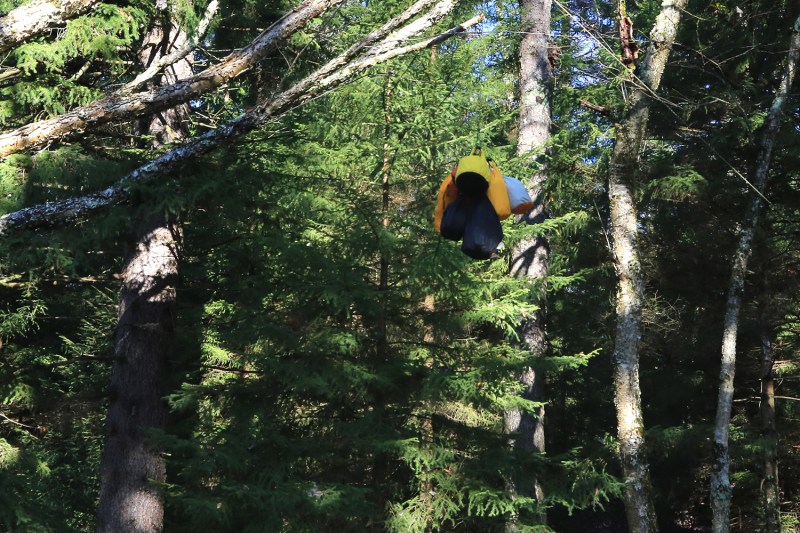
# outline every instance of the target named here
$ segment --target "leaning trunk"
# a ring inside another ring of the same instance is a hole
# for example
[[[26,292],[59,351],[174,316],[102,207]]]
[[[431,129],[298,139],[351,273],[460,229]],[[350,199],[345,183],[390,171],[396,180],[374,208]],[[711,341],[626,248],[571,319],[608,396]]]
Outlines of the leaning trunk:
[[[522,23],[522,36],[520,44],[520,90],[519,131],[517,156],[531,158],[542,155],[550,135],[550,116],[549,93],[551,77],[548,55],[548,39],[550,31],[551,0],[520,0]],[[532,358],[540,357],[547,351],[544,324],[544,281],[548,271],[549,247],[546,237],[539,235],[520,242],[514,249],[511,270],[512,276],[529,280],[536,289],[532,294],[541,309],[523,321],[520,332],[523,345]],[[504,430],[513,436],[511,445],[519,450],[545,453],[544,424],[544,406],[533,413],[516,408],[504,412]],[[521,219],[528,224],[539,222],[546,217],[546,208],[542,191],[546,175],[542,167],[526,181],[536,200],[536,208]],[[527,400],[539,403],[544,402],[544,376],[528,365],[518,377],[523,387],[522,396]],[[510,492],[536,498],[540,504],[545,496],[537,477],[525,473],[519,479],[507,480]],[[511,517],[507,524],[506,531],[517,531],[516,517]],[[546,523],[546,515],[542,512],[538,518],[539,523]]]
[[[784,73],[767,117],[762,135],[752,183],[758,193],[751,196],[739,238],[739,242],[734,256],[723,327],[722,355],[718,401],[713,443],[713,458],[710,487],[710,498],[712,514],[712,532],[717,533],[729,531],[729,522],[732,488],[729,476],[730,459],[728,446],[729,428],[733,396],[736,355],[736,340],[747,266],[752,241],[763,202],[762,196],[768,184],[768,174],[775,138],[779,128],[781,113],[796,73],[800,46],[800,17],[795,23]]]
[[[115,350],[115,361],[112,372],[111,399],[107,422],[107,433],[101,463],[101,484],[98,532],[124,532],[153,533],[163,530],[163,500],[156,485],[166,480],[166,468],[162,452],[152,441],[152,432],[165,428],[167,409],[164,397],[168,391],[168,358],[174,334],[176,291],[180,229],[173,219],[162,214],[144,216],[139,222],[125,256]],[[185,138],[184,109],[174,108],[143,124],[140,130],[151,137],[155,146]],[[172,27],[172,31],[152,30],[144,46],[143,61],[145,66],[170,52],[171,47],[180,46],[186,35]],[[191,63],[183,59],[165,72],[162,83],[172,83],[191,74]]]
[[[614,258],[618,281],[616,300],[617,323],[614,352],[614,381],[620,457],[625,484],[624,498],[629,530],[639,533],[657,531],[656,515],[652,499],[648,464],[644,451],[644,431],[639,380],[639,353],[644,285],[637,241],[637,210],[634,198],[635,174],[648,120],[650,101],[647,95],[657,90],[677,31],[681,12],[688,0],[674,0],[663,4],[651,34],[651,42],[641,67],[640,84],[632,91],[624,115],[616,128],[616,140],[609,171],[609,194]]]

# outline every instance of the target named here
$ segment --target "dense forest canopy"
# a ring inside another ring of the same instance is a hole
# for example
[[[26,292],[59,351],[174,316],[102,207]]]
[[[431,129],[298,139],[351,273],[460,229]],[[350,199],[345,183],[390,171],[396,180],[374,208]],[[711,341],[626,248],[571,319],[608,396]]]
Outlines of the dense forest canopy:
[[[800,315],[800,149],[800,101],[794,79],[800,44],[800,4],[787,1],[699,1],[471,0],[91,1],[0,1],[0,532],[542,531],[569,532],[794,531],[800,527]],[[492,260],[473,261],[432,227],[439,185],[474,145],[481,145],[503,173],[525,182],[536,204],[532,212],[502,221],[504,240]]]

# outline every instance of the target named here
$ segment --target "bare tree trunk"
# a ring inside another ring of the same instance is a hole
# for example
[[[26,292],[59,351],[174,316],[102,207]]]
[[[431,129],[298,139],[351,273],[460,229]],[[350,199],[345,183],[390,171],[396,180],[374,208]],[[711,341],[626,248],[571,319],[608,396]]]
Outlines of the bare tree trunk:
[[[723,329],[721,370],[717,409],[713,442],[713,458],[710,487],[710,498],[712,513],[712,532],[717,533],[729,531],[730,509],[732,494],[732,487],[729,476],[730,463],[728,441],[733,396],[736,355],[736,340],[747,266],[752,241],[763,202],[762,197],[768,183],[768,174],[775,138],[780,126],[781,113],[796,73],[800,46],[800,17],[795,22],[784,73],[764,125],[752,183],[760,194],[752,194],[741,228],[738,245],[733,258],[732,274],[728,294]]]
[[[168,409],[163,398],[167,392],[167,357],[174,330],[175,285],[177,274],[176,243],[170,227],[157,220],[151,220],[138,231],[138,240],[126,255],[115,348],[116,358],[112,372],[111,399],[107,421],[107,431],[101,462],[101,484],[98,527],[100,533],[136,532],[141,533],[161,532],[163,525],[163,501],[153,482],[163,482],[167,474],[161,452],[149,443],[148,430],[164,428]]]
[[[637,210],[634,198],[635,174],[648,120],[650,102],[648,95],[658,88],[679,24],[681,12],[688,0],[666,0],[651,32],[651,41],[641,68],[640,82],[632,92],[623,117],[616,127],[616,140],[609,171],[609,195],[614,257],[618,280],[616,303],[617,322],[614,353],[614,381],[621,465],[625,482],[624,498],[629,530],[638,533],[653,532],[658,530],[654,506],[652,500],[648,461],[644,453],[644,431],[639,380],[639,352],[644,284],[637,243]]]
[[[551,0],[520,0],[522,31],[520,46],[520,102],[517,155],[531,157],[543,153],[550,136],[550,91],[551,75],[548,54],[551,14]],[[525,319],[520,328],[523,346],[533,358],[544,356],[547,349],[544,321],[544,281],[547,275],[549,260],[549,244],[543,234],[521,241],[513,251],[511,274],[517,278],[529,280],[536,289],[533,295],[541,309],[533,316]],[[516,408],[504,412],[504,428],[507,433],[515,435],[510,444],[518,449],[545,453],[545,413],[543,405],[535,414]],[[530,224],[539,222],[547,216],[542,191],[546,176],[545,169],[541,168],[527,179],[527,187],[533,194],[537,204],[534,209],[520,220]],[[527,401],[544,402],[544,376],[528,366],[519,377],[523,390],[522,395]],[[508,489],[512,492],[534,497],[541,503],[545,497],[540,481],[534,476],[524,476],[525,479],[508,480]],[[510,517],[506,525],[506,531],[517,531],[516,517]],[[546,523],[546,515],[543,511],[538,518],[541,523]]]
[[[163,500],[155,484],[166,481],[166,466],[160,450],[150,442],[148,431],[165,428],[167,409],[164,397],[168,391],[168,354],[173,345],[180,228],[172,217],[157,214],[141,219],[126,257],[122,275],[122,285],[111,389],[112,394],[107,423],[107,434],[101,462],[101,486],[98,528],[99,533],[123,532],[154,533],[163,530]],[[180,107],[164,111],[141,125],[142,132],[151,136],[154,148],[186,137],[186,111]],[[145,66],[168,54],[173,47],[180,47],[186,38],[185,32],[167,22],[162,27],[151,29],[142,52],[142,60]],[[165,71],[162,83],[169,84],[191,75],[193,66],[187,58],[172,65]]]

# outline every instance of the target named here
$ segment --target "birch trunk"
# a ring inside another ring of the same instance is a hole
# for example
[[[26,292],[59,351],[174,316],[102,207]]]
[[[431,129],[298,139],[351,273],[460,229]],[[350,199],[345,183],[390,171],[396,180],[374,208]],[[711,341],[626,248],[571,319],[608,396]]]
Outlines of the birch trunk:
[[[154,484],[166,481],[166,467],[161,451],[149,441],[148,432],[154,429],[164,429],[167,417],[167,408],[164,398],[168,391],[168,357],[174,338],[174,322],[180,228],[173,218],[158,214],[143,218],[137,225],[136,233],[127,253],[122,274],[122,285],[111,388],[112,394],[107,423],[107,435],[101,460],[101,485],[98,528],[99,533],[124,532],[151,533],[160,532],[163,527],[163,500]],[[150,136],[154,147],[182,140],[186,135],[187,111],[181,107],[164,111],[141,125],[141,132]],[[145,67],[183,45],[187,35],[174,26],[165,31],[156,27],[148,36],[141,55]],[[165,72],[162,83],[169,84],[192,75],[192,65],[188,58],[171,65]]]
[[[520,0],[522,38],[520,44],[520,101],[517,156],[530,157],[543,153],[550,136],[550,87],[551,77],[548,53],[551,13],[551,0]],[[538,292],[533,295],[542,310],[544,306],[544,281],[547,275],[549,260],[549,245],[545,236],[539,235],[520,242],[513,251],[511,273],[515,277],[529,280]],[[517,449],[545,453],[545,413],[543,405],[535,414],[515,408],[504,412],[504,430],[514,436],[510,444]],[[523,346],[533,358],[544,356],[547,348],[544,324],[544,313],[541,309],[535,315],[524,320],[520,329]],[[542,190],[546,175],[541,168],[527,180],[527,187],[532,192],[536,202],[534,210],[521,218],[527,224],[539,222],[547,215]],[[544,402],[544,376],[528,366],[518,377],[523,387],[522,395],[527,401]],[[524,479],[509,480],[509,491],[533,497],[541,503],[545,497],[540,481],[533,476],[524,476]],[[511,517],[506,524],[506,531],[517,531],[516,517]],[[541,523],[546,523],[546,515],[543,511],[538,518]]]
[[[378,39],[371,34],[344,54],[339,56],[294,86],[261,105],[216,129],[194,138],[138,168],[107,189],[80,197],[28,207],[0,217],[0,236],[62,225],[85,219],[108,208],[129,201],[129,184],[146,182],[171,173],[175,179],[179,178],[177,171],[182,165],[246,134],[262,125],[287,113],[306,102],[338,87],[370,68],[399,56],[434,46],[482,21],[484,16],[478,15],[443,33],[410,45],[399,45],[397,39],[385,39],[371,48],[367,43],[375,43]],[[394,35],[402,33],[402,42],[413,38],[442,18],[454,5],[453,1],[447,0],[422,19],[423,25],[415,23],[412,34],[407,26]],[[368,47],[370,52],[350,61],[346,60],[351,50],[359,52]]]
[[[768,182],[768,174],[775,138],[780,125],[781,113],[796,73],[800,46],[800,17],[795,22],[785,68],[780,84],[764,124],[752,182],[760,194],[752,194],[741,227],[738,245],[733,257],[731,280],[729,285],[723,329],[720,383],[713,441],[713,458],[710,487],[710,499],[712,514],[712,533],[729,532],[730,509],[732,494],[732,487],[729,476],[730,463],[728,441],[733,396],[736,355],[736,340],[747,266],[754,234],[763,202],[761,195],[765,192]]]
[[[644,286],[637,241],[637,210],[634,198],[635,174],[648,120],[650,101],[648,96],[658,89],[680,21],[681,10],[685,8],[688,0],[665,0],[651,32],[651,41],[641,67],[640,83],[633,88],[624,115],[616,128],[616,140],[609,171],[609,196],[614,257],[618,280],[616,299],[617,320],[614,353],[614,381],[620,457],[625,484],[624,495],[626,514],[630,531],[638,533],[658,531],[654,505],[652,501],[648,462],[644,452],[644,431],[639,380],[639,353]]]

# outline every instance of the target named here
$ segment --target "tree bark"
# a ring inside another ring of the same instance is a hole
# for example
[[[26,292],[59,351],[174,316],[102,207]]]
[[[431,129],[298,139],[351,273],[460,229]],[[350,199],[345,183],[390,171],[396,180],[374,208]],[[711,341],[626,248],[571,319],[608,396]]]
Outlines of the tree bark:
[[[520,99],[517,156],[530,157],[543,151],[550,137],[550,91],[551,75],[548,54],[552,0],[520,0],[522,35],[520,45]],[[547,349],[544,321],[544,280],[547,275],[549,260],[549,244],[545,236],[539,235],[520,242],[513,250],[511,269],[512,276],[530,281],[537,291],[532,295],[541,308],[534,316],[523,319],[520,332],[523,347],[535,358],[543,356]],[[545,411],[542,405],[535,414],[516,408],[504,412],[504,431],[515,436],[510,444],[517,449],[545,453]],[[536,207],[519,221],[530,224],[540,222],[547,215],[542,189],[547,175],[542,167],[527,180],[527,186],[534,196]],[[518,376],[523,388],[522,395],[524,399],[536,402],[544,402],[544,377],[529,366]],[[544,494],[540,481],[534,476],[524,476],[525,479],[509,480],[509,490],[543,501]],[[516,517],[510,517],[506,525],[506,531],[517,531]],[[546,515],[543,511],[538,518],[541,523],[546,523]]]
[[[765,519],[764,533],[780,533],[781,529],[780,518],[780,497],[778,479],[778,444],[775,414],[775,408],[773,364],[769,327],[766,317],[766,309],[762,309],[761,318],[761,388],[760,409],[762,436],[764,443],[764,466],[762,486],[763,503]],[[761,305],[766,308],[767,303]]]
[[[230,142],[277,118],[310,100],[332,90],[373,66],[403,55],[434,46],[476,24],[483,19],[482,15],[473,18],[441,34],[411,45],[399,46],[396,38],[399,33],[403,43],[424,31],[447,13],[443,7],[424,19],[426,25],[414,24],[415,33],[409,32],[407,27],[372,47],[367,54],[347,62],[341,55],[288,90],[222,126],[197,137],[167,152],[133,171],[114,185],[103,190],[83,196],[29,207],[0,217],[0,236],[63,225],[84,219],[108,208],[126,202],[129,198],[129,186],[134,183],[147,182],[157,177],[169,174],[175,179],[179,178],[178,169],[187,162],[210,152],[226,142]],[[439,5],[451,9],[454,3],[449,0]]]
[[[651,41],[641,68],[640,83],[633,90],[620,123],[616,125],[616,139],[609,172],[609,196],[614,258],[618,279],[616,302],[617,323],[614,352],[614,381],[620,457],[625,484],[624,495],[626,514],[630,530],[638,533],[658,531],[654,505],[652,499],[648,462],[644,452],[644,431],[639,380],[639,348],[641,335],[642,306],[644,295],[644,280],[639,257],[637,241],[637,210],[634,198],[635,174],[647,124],[650,104],[649,95],[657,90],[679,25],[681,10],[685,8],[687,0],[665,0],[651,32]]]
[[[168,410],[164,398],[168,391],[168,355],[174,340],[174,329],[180,229],[174,218],[160,213],[140,219],[124,262],[111,389],[112,396],[107,419],[107,434],[101,462],[101,486],[98,519],[98,533],[122,532],[153,533],[163,530],[163,500],[155,484],[166,481],[166,465],[160,450],[150,440],[149,432],[165,428]],[[140,130],[151,137],[153,148],[186,138],[188,114],[184,107],[165,110],[141,125]],[[145,68],[185,44],[187,34],[168,22],[165,30],[158,27],[151,30],[143,47],[142,58]],[[166,69],[161,83],[170,84],[192,75],[191,59],[183,59]]]
[[[98,4],[100,0],[62,0],[58,1],[34,0],[14,9],[0,19],[0,55],[5,53],[17,46],[57,25],[62,24],[68,20],[89,11]]]
[[[216,15],[219,8],[219,4],[218,0],[211,0],[206,8],[205,14],[199,23],[193,35],[186,39],[184,41],[180,47],[175,47],[167,54],[150,63],[143,72],[138,75],[130,82],[126,84],[121,88],[120,92],[125,93],[135,90],[155,77],[158,73],[182,60],[195,50],[200,41],[204,38],[213,19]]]
[[[139,239],[126,254],[115,347],[115,359],[111,382],[111,402],[107,417],[107,432],[101,461],[98,533],[126,532],[147,533],[162,531],[163,521],[163,500],[153,482],[163,482],[166,477],[165,463],[158,449],[152,445],[148,437],[148,431],[165,427],[167,408],[163,398],[167,392],[167,358],[174,329],[175,286],[177,274],[177,256],[176,243],[170,228],[157,218],[142,226],[137,235]]]
[[[744,290],[746,270],[753,238],[763,203],[762,196],[768,184],[768,173],[776,135],[779,129],[781,114],[796,72],[800,47],[800,17],[795,22],[784,72],[763,128],[752,184],[760,194],[751,195],[739,236],[739,242],[733,257],[731,278],[728,293],[723,328],[722,351],[719,391],[713,443],[713,459],[710,486],[710,498],[712,513],[712,532],[717,533],[729,531],[730,509],[732,494],[732,487],[729,476],[730,462],[728,444],[734,385],[738,323]]]

